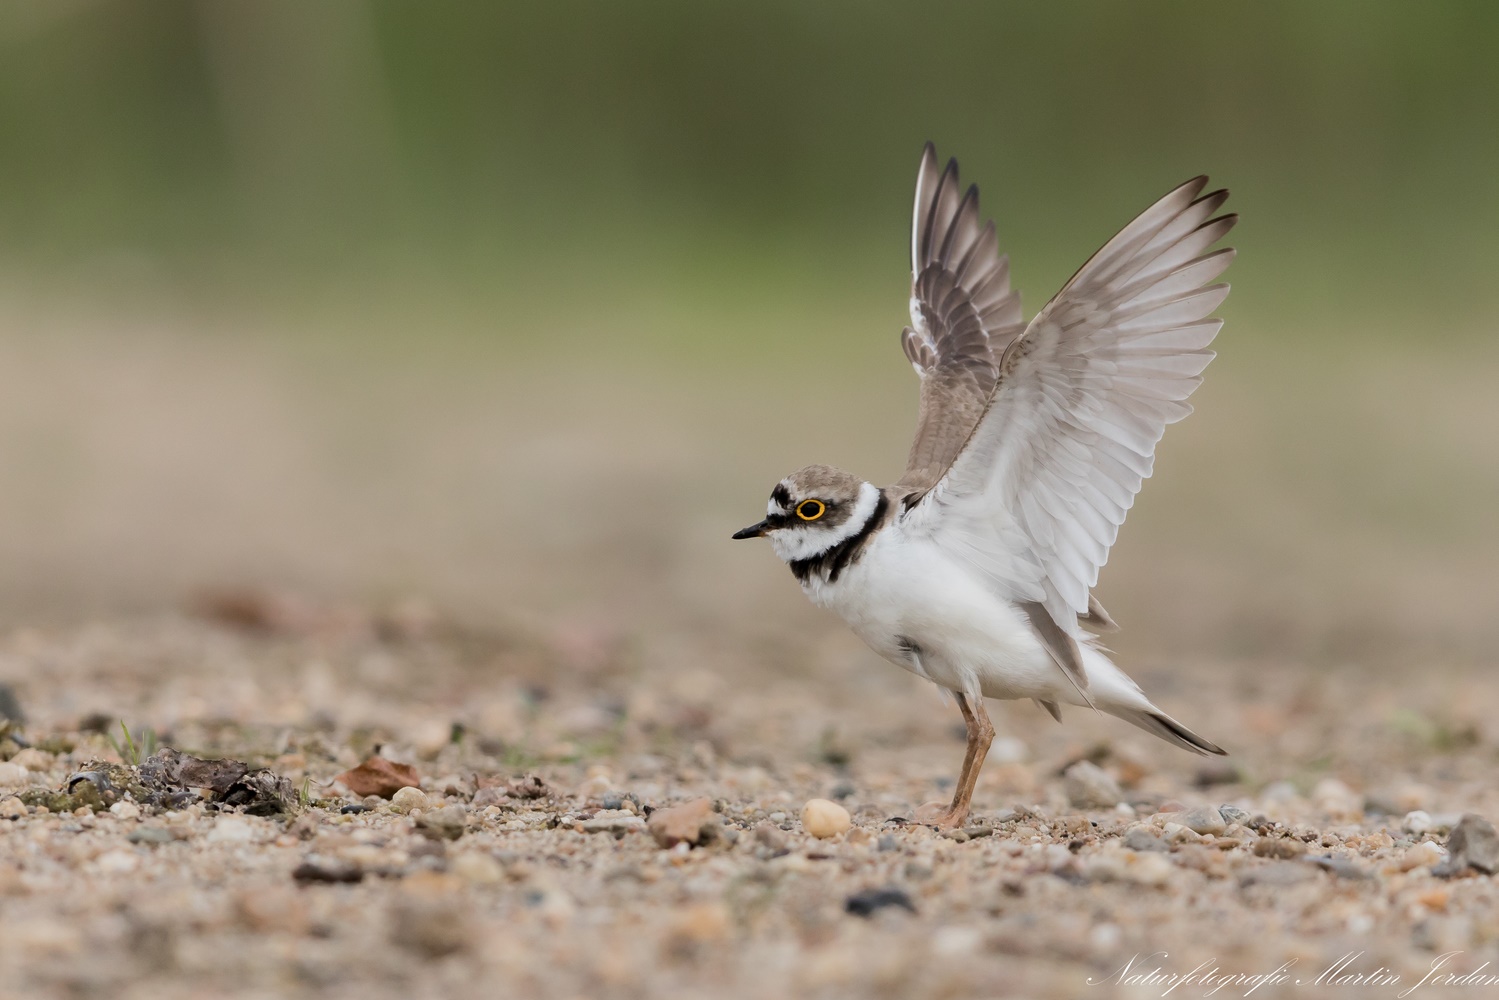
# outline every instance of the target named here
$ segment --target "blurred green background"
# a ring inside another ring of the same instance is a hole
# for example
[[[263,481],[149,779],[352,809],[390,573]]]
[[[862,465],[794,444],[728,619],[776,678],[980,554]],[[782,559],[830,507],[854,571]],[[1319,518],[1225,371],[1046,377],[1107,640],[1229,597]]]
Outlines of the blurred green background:
[[[417,591],[475,615],[575,615],[766,630],[811,614],[767,553],[725,543],[781,474],[809,460],[836,461],[878,480],[896,476],[914,410],[914,383],[895,346],[904,319],[909,195],[921,144],[929,138],[980,184],[1030,313],[1113,231],[1186,176],[1209,172],[1242,215],[1225,333],[1194,419],[1174,431],[1103,582],[1109,604],[1149,649],[1398,658],[1411,648],[1482,659],[1490,647],[1496,470],[1493,322],[1499,254],[1499,6],[1485,2],[1044,3],[363,3],[8,1],[0,6],[0,588],[7,619],[167,605],[199,586],[246,579],[353,596]]]

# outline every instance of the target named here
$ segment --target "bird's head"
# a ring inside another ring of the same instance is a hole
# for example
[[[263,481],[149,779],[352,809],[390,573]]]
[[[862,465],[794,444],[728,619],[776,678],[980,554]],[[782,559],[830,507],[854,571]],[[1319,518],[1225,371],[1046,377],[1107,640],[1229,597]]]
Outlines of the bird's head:
[[[736,539],[767,537],[778,556],[787,563],[813,557],[858,533],[874,513],[880,494],[878,488],[849,473],[828,466],[814,465],[801,469],[780,481],[771,492],[765,519],[735,533],[732,537]]]

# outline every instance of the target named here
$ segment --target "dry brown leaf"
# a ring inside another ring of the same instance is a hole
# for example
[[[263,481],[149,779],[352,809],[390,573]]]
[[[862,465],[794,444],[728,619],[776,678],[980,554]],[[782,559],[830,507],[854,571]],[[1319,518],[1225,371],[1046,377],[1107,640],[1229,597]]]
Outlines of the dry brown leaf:
[[[389,799],[402,787],[420,787],[419,777],[415,768],[409,765],[393,762],[378,756],[371,756],[358,766],[337,776],[334,780],[343,784],[353,793],[360,796],[375,795]]]

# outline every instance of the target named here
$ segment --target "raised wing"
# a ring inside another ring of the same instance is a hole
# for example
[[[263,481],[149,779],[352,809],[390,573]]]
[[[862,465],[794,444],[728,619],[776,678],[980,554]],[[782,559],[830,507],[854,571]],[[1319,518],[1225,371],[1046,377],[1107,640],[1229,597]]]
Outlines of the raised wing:
[[[1005,352],[990,405],[946,476],[911,513],[911,522],[990,579],[999,591],[1028,607],[1034,626],[1058,663],[1085,692],[1088,683],[1078,663],[1079,616],[1089,613],[1090,591],[1143,481],[1152,471],[1155,448],[1167,426],[1192,412],[1185,400],[1199,384],[1221,321],[1207,317],[1227,297],[1228,284],[1211,284],[1231,262],[1233,249],[1207,250],[1236,223],[1236,216],[1213,217],[1227,198],[1226,190],[1203,195],[1205,176],[1179,186],[1128,225],[1088,261]]]
[[[1023,329],[1019,295],[1010,288],[1008,258],[999,254],[993,221],[980,226],[977,186],[971,186],[961,195],[957,162],[951,159],[939,174],[934,146],[926,144],[917,180],[912,229],[912,290],[910,302],[912,325],[903,331],[902,348],[922,379],[917,429],[903,477],[897,485],[917,494],[931,488],[947,470],[983,413],[997,379],[999,356]]]

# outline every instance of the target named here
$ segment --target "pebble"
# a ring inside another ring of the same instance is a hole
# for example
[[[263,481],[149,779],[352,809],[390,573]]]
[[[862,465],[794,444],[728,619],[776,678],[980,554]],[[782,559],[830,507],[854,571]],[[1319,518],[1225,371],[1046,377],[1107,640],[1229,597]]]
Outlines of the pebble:
[[[902,889],[894,886],[867,890],[849,896],[845,901],[845,911],[853,915],[868,918],[880,910],[889,907],[899,907],[913,914],[917,912],[914,904],[909,895]]]
[[[10,759],[11,764],[24,768],[30,771],[45,771],[50,770],[54,762],[54,756],[32,747],[26,747],[15,754]]]
[[[418,788],[407,786],[399,789],[391,796],[391,808],[398,813],[407,814],[416,809],[426,808],[429,801],[427,795]]]
[[[95,863],[99,871],[105,873],[124,873],[134,871],[138,864],[138,859],[134,852],[120,847],[103,853],[96,859]]]
[[[1327,856],[1307,857],[1307,862],[1332,874],[1339,878],[1354,880],[1367,880],[1374,877],[1367,867],[1361,863],[1350,859]]]
[[[847,809],[837,803],[824,799],[811,799],[804,805],[802,812],[802,823],[806,832],[819,839],[826,839],[837,836],[849,830],[851,826],[851,817]]]
[[[1128,830],[1123,839],[1123,845],[1128,849],[1139,852],[1169,852],[1169,846],[1167,841],[1153,834],[1147,828],[1138,826]]]
[[[493,857],[486,853],[475,851],[466,851],[451,859],[448,865],[450,871],[457,877],[468,883],[479,885],[495,884],[504,880],[504,869]]]
[[[425,837],[432,840],[457,840],[466,832],[467,810],[461,805],[451,805],[424,812],[416,821],[416,829]]]
[[[1111,809],[1123,800],[1123,793],[1116,780],[1101,768],[1089,761],[1083,760],[1072,764],[1063,773],[1065,791],[1072,806],[1081,809]]]
[[[28,815],[28,809],[17,796],[9,796],[0,801],[0,818],[12,819]]]
[[[1422,810],[1413,810],[1405,815],[1401,824],[1401,829],[1418,836],[1436,829],[1430,814]]]
[[[584,833],[601,833],[622,834],[634,831],[645,831],[647,821],[622,809],[613,815],[596,815],[591,819],[580,821],[577,825]]]
[[[1442,861],[1445,853],[1441,847],[1431,841],[1425,841],[1408,848],[1400,858],[1399,867],[1401,871],[1410,871],[1420,867],[1434,866]]]
[[[1200,807],[1187,810],[1177,815],[1177,822],[1196,833],[1203,835],[1217,835],[1223,833],[1228,825],[1218,809]]]
[[[715,821],[711,799],[700,798],[680,805],[654,810],[647,821],[647,828],[660,847],[669,849],[681,844],[695,846],[712,838]]]
[[[1254,854],[1261,857],[1288,859],[1299,857],[1306,854],[1308,848],[1304,842],[1293,838],[1281,837],[1262,836],[1255,840],[1253,850]]]
[[[1230,805],[1219,806],[1219,813],[1227,824],[1239,824],[1246,827],[1251,826],[1251,814],[1243,809]]]
[[[1449,837],[1447,848],[1450,857],[1432,871],[1440,877],[1450,877],[1461,874],[1470,869],[1490,875],[1499,870],[1499,835],[1492,824],[1479,815],[1470,813],[1462,816]]]
[[[757,842],[764,847],[775,852],[784,851],[789,848],[788,838],[782,830],[769,821],[763,821],[754,829],[754,835]]]
[[[1167,822],[1163,829],[1163,836],[1168,843],[1175,844],[1191,844],[1204,842],[1206,838],[1188,827],[1176,822]]]
[[[141,844],[162,844],[174,842],[176,838],[172,831],[161,827],[150,827],[142,826],[134,829],[127,835],[127,839],[130,843]]]
[[[226,815],[218,818],[206,839],[213,843],[246,843],[255,839],[256,829],[248,820],[238,816]]]
[[[111,815],[121,819],[138,819],[141,814],[140,807],[133,802],[126,800],[122,800],[113,804],[108,810]]]
[[[0,762],[0,787],[19,787],[28,784],[29,774],[27,769],[10,761]]]
[[[1137,885],[1158,887],[1167,884],[1175,875],[1175,868],[1163,854],[1154,852],[1137,852],[1116,849],[1102,851],[1089,857],[1082,866],[1082,875],[1090,880],[1123,882]]]

